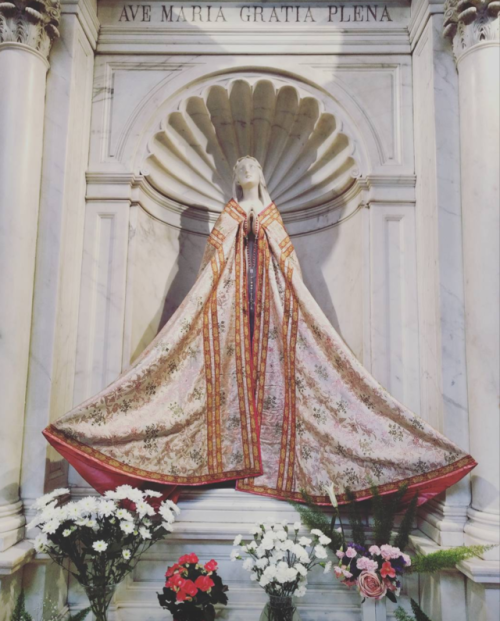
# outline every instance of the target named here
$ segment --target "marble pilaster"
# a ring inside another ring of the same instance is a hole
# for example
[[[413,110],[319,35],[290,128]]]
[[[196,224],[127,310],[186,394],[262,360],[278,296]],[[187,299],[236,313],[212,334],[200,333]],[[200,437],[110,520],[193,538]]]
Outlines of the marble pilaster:
[[[44,112],[48,55],[53,41],[59,34],[57,29],[60,13],[59,3],[51,0],[37,3],[37,9],[20,0],[0,4],[0,142],[2,149],[0,160],[0,263],[3,267],[0,276],[0,331],[2,338],[0,348],[0,382],[2,397],[0,414],[2,423],[0,487],[0,552],[15,544],[22,537],[24,521],[19,494],[22,438],[29,349],[35,256],[43,140]]]
[[[466,349],[468,382],[470,450],[480,463],[472,474],[472,504],[468,511],[468,522],[465,527],[466,542],[500,543],[500,508],[499,504],[500,470],[498,446],[499,428],[498,401],[500,370],[498,309],[500,301],[499,264],[499,205],[500,133],[498,112],[500,108],[500,56],[499,21],[500,3],[489,0],[470,2],[457,2],[453,0],[445,3],[444,35],[452,39],[459,80],[461,176],[465,294]],[[487,555],[498,559],[498,547]]]
[[[443,14],[433,12],[420,28],[414,27],[413,52],[415,147],[417,182],[417,242],[419,298],[419,329],[421,353],[422,410],[433,425],[465,449],[469,450],[467,399],[467,373],[465,357],[465,331],[460,174],[459,111],[458,78],[448,42],[442,38]],[[462,545],[467,508],[470,503],[470,482],[466,479],[449,489],[443,497],[425,504],[420,511],[419,527],[440,545]]]

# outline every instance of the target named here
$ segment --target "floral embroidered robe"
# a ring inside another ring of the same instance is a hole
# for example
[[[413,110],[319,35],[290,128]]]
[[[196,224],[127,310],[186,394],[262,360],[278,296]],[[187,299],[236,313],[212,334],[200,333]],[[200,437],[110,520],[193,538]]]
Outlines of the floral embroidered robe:
[[[84,402],[43,431],[47,439],[99,491],[126,482],[136,485],[198,485],[236,479],[238,490],[300,501],[302,488],[319,504],[329,504],[324,487],[333,481],[340,502],[345,501],[344,491],[347,485],[359,500],[371,496],[370,487],[373,482],[381,493],[393,493],[403,481],[425,501],[462,478],[476,464],[472,458],[391,396],[365,369],[334,330],[304,284],[296,253],[274,202],[259,215],[261,225],[257,240],[257,275],[253,343],[250,337],[244,224],[246,213],[233,199],[224,208],[209,237],[198,278],[178,310],[128,371],[97,395]]]

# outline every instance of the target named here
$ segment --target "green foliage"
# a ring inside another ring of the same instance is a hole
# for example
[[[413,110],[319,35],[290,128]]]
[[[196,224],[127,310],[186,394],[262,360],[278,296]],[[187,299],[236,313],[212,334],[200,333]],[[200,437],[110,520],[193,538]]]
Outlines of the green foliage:
[[[406,571],[414,573],[432,573],[454,568],[458,563],[469,558],[481,555],[493,546],[465,546],[442,550],[429,554],[418,554],[412,557],[412,564]],[[373,497],[372,506],[375,525],[374,532],[374,541],[377,545],[390,544],[396,514],[400,509],[402,500],[407,490],[407,486],[403,485],[398,491],[389,497],[381,496],[376,488],[372,488]],[[336,507],[331,524],[319,507],[314,504],[311,497],[301,492],[306,504],[291,503],[299,514],[303,523],[311,529],[319,529],[331,538],[333,542],[328,546],[334,551],[342,547],[343,535],[334,530],[336,520],[339,515]],[[352,541],[356,544],[366,547],[366,529],[362,518],[360,506],[351,490],[346,488],[345,492],[348,502],[349,520],[352,531]],[[393,545],[404,551],[408,544],[417,508],[418,496],[416,494],[407,507]],[[415,621],[426,621],[427,617],[421,615]],[[406,621],[403,616],[400,621]]]
[[[366,536],[365,533],[365,528],[362,519],[359,503],[357,502],[353,493],[349,488],[346,488],[346,495],[349,502],[348,508],[349,512],[349,520],[352,532],[352,539],[354,543],[365,547]]]
[[[414,617],[410,615],[400,606],[395,610],[395,617],[397,621],[415,621]]]
[[[292,505],[299,514],[303,523],[311,529],[318,529],[326,533],[330,528],[330,522],[327,517],[312,501],[311,497],[303,491],[301,493],[306,504],[295,502],[291,502]]]
[[[22,590],[18,597],[15,609],[11,617],[11,621],[33,621],[32,617],[27,613],[25,606],[25,597],[24,590]]]
[[[73,615],[68,618],[68,621],[82,621],[87,617],[91,610],[90,606],[89,608],[84,609]]]
[[[381,497],[376,486],[371,486],[371,491],[373,495],[372,502],[372,508],[374,520],[374,541],[379,546],[390,542],[392,532],[397,511],[400,509],[401,501],[407,490],[408,484],[399,486],[398,491],[388,497]]]
[[[475,545],[473,546],[464,546],[443,550],[428,554],[418,554],[412,557],[412,564],[409,570],[413,573],[434,573],[442,570],[454,568],[459,562],[482,554],[494,546],[490,546]]]
[[[410,536],[415,518],[418,504],[418,495],[416,494],[412,499],[404,515],[394,542],[394,546],[399,548],[403,552],[408,545]]]
[[[412,610],[415,616],[414,617],[408,614],[402,607],[398,607],[395,611],[395,616],[398,621],[432,621],[422,610],[415,600],[411,599],[411,604]]]
[[[342,547],[343,540],[342,535],[335,530],[337,511],[335,508],[335,513],[331,521],[327,517],[318,506],[314,504],[312,498],[303,489],[301,493],[306,504],[294,502],[290,503],[300,515],[301,522],[311,530],[316,529],[320,530],[333,540],[328,547],[335,551]]]

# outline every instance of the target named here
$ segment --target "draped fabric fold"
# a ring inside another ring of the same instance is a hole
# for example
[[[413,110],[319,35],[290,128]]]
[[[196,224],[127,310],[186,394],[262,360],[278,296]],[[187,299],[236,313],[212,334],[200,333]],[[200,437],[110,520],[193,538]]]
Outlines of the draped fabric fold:
[[[319,504],[329,504],[324,487],[333,481],[340,502],[346,501],[344,490],[348,486],[359,500],[370,497],[372,483],[383,494],[394,492],[403,481],[425,501],[462,478],[477,464],[472,458],[390,395],[365,369],[335,331],[303,283],[298,258],[274,202],[259,215],[260,227],[257,239],[257,273],[253,336],[250,332],[247,270],[245,250],[245,211],[232,199],[225,207],[209,236],[198,278],[177,311],[129,370],[98,394],[69,412],[42,432],[48,440],[99,492],[124,482],[161,489],[167,494],[179,485],[200,485],[236,479],[238,490],[285,499],[301,500],[303,489]]]

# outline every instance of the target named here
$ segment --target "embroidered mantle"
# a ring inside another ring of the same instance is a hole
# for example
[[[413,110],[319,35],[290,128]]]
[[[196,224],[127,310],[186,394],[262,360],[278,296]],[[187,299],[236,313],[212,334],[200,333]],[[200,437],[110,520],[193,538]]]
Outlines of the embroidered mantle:
[[[225,207],[209,236],[198,278],[175,314],[128,371],[97,395],[84,402],[43,431],[45,436],[99,492],[122,482],[179,485],[197,485],[237,479],[237,490],[300,501],[303,488],[318,503],[329,503],[323,487],[334,481],[340,502],[347,500],[341,492],[348,486],[359,499],[370,497],[372,481],[382,493],[394,492],[403,481],[425,501],[460,479],[476,465],[473,459],[390,395],[364,368],[335,331],[303,283],[299,261],[274,202],[259,215],[260,227],[257,239],[257,275],[253,340],[250,333],[244,223],[247,213],[232,199]]]

